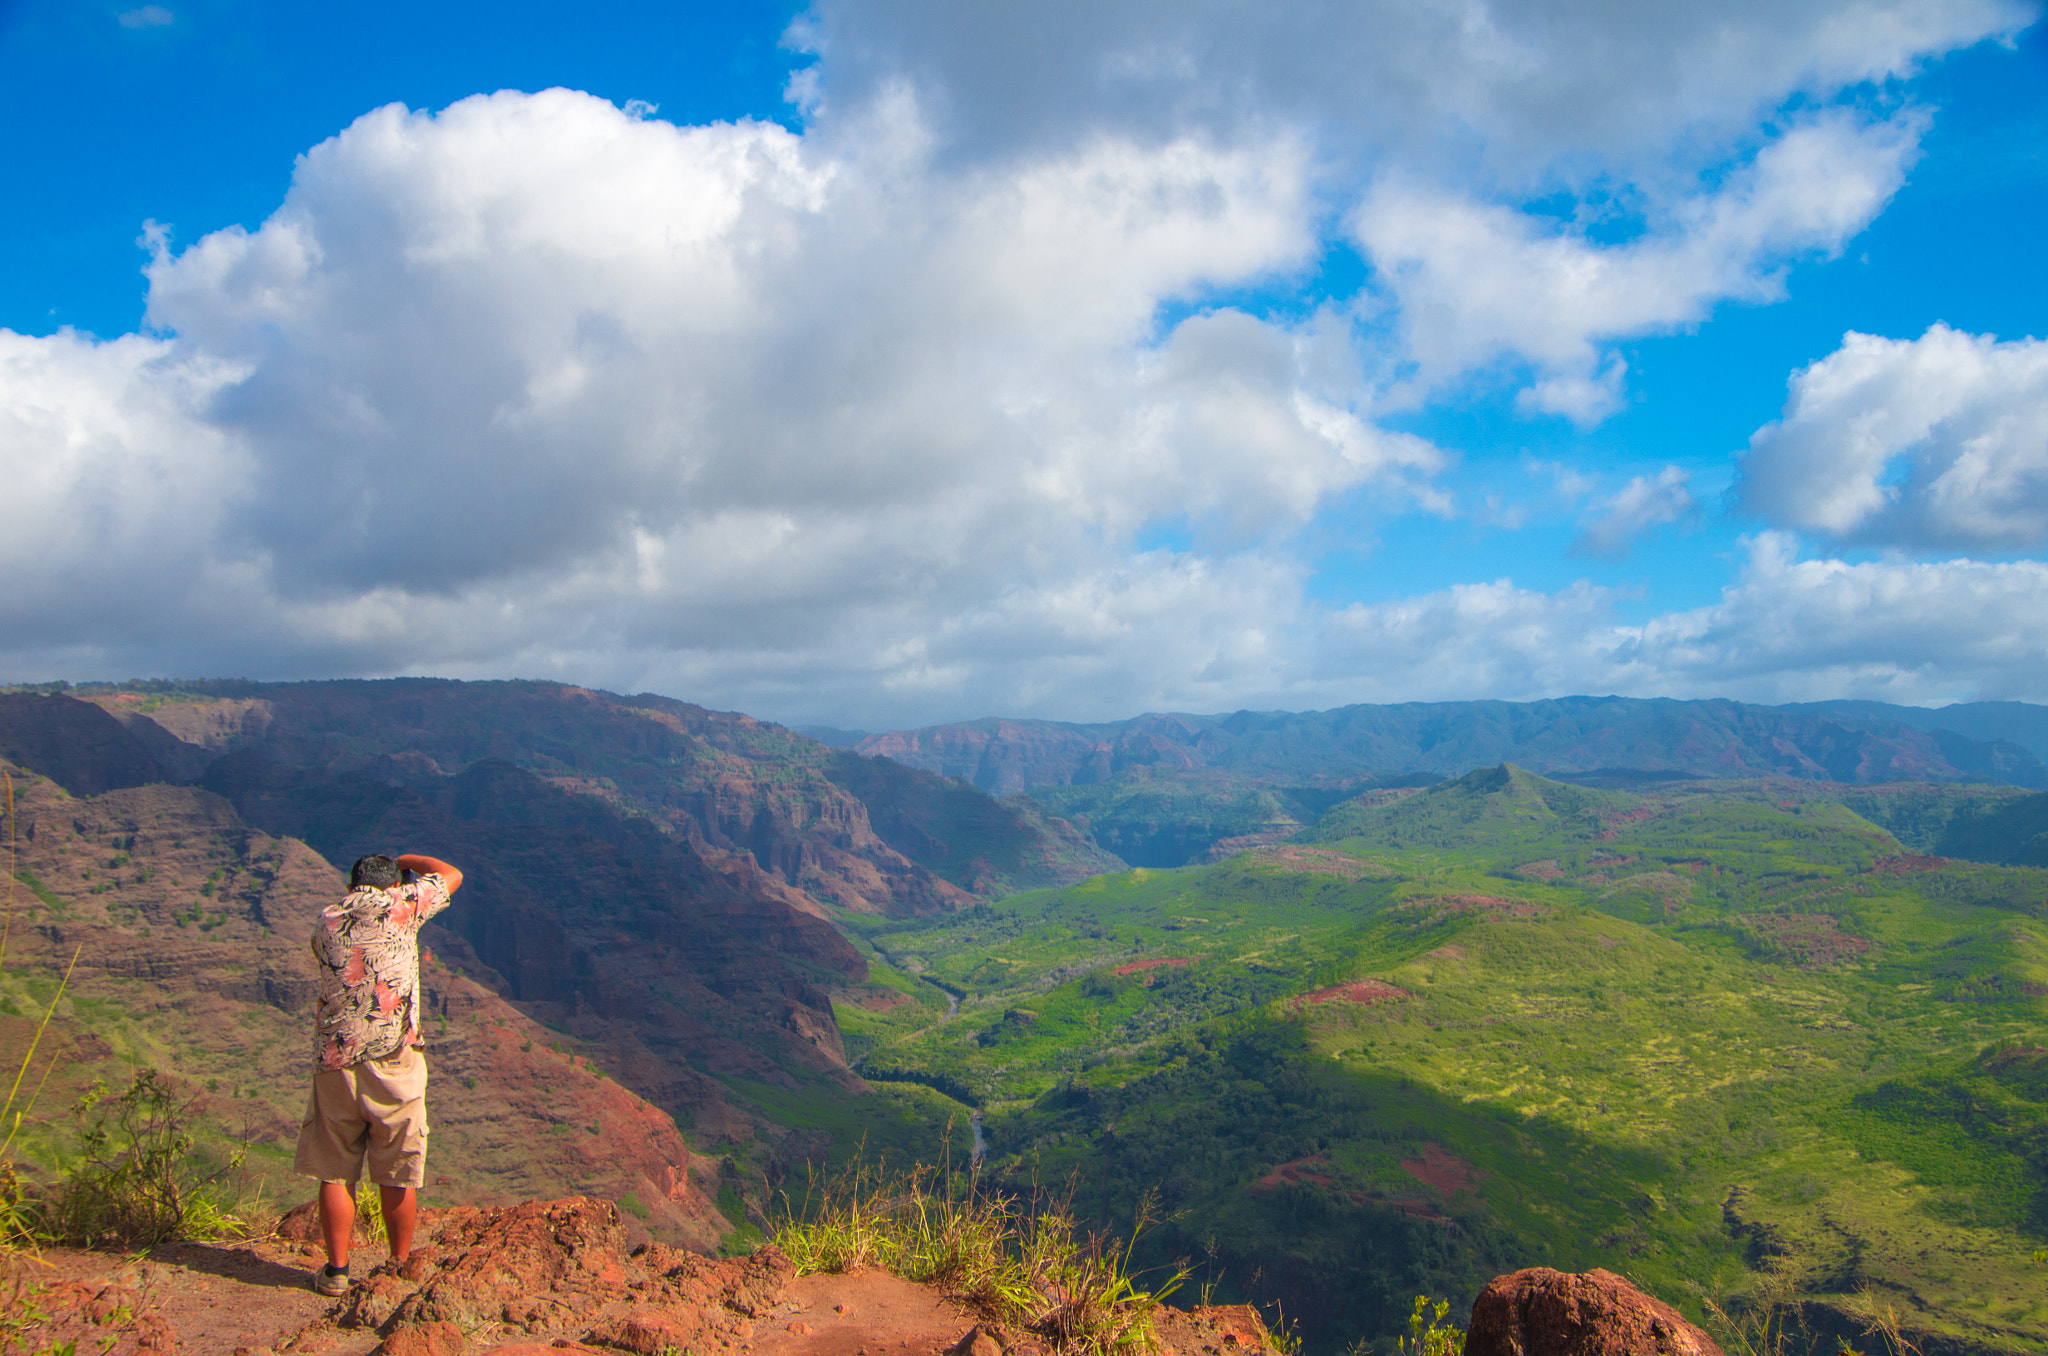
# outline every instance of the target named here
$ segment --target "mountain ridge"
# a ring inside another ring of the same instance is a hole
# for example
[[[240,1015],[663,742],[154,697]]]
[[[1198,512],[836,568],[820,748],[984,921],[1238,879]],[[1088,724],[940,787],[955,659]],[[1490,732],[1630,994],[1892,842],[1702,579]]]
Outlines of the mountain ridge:
[[[1882,713],[1878,703],[1774,708],[1719,699],[1569,697],[1522,703],[1487,701],[1355,705],[1315,712],[1149,713],[1116,722],[1074,723],[997,717],[865,736],[856,750],[969,781],[994,794],[1008,795],[1047,786],[1096,784],[1140,771],[1156,776],[1210,771],[1269,778],[1343,777],[1408,772],[1459,775],[1473,767],[1513,762],[1545,775],[1631,769],[1720,777],[1776,775],[1854,783],[1910,779],[1942,781],[1996,780],[2038,789],[2048,787],[2048,708],[2027,707],[2041,716],[2038,748],[1994,737],[1973,707],[1947,708],[1979,734]]]

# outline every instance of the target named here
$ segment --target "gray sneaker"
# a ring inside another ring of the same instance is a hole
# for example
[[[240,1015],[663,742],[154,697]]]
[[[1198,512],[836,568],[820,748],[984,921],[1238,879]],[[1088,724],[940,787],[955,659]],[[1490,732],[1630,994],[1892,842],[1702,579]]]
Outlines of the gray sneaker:
[[[347,1267],[342,1268],[338,1273],[330,1270],[324,1265],[313,1273],[312,1288],[321,1295],[335,1297],[343,1296],[352,1284]]]

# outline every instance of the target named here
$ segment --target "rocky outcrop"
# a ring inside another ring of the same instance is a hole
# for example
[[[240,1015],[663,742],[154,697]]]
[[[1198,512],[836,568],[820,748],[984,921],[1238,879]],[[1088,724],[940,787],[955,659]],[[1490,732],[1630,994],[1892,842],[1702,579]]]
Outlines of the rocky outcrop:
[[[575,1197],[498,1209],[437,1211],[427,1222],[430,1241],[414,1250],[403,1266],[382,1268],[348,1292],[334,1319],[343,1328],[373,1328],[383,1335],[386,1356],[426,1345],[445,1334],[486,1333],[511,1340],[567,1338],[606,1348],[650,1354],[750,1336],[753,1322],[771,1312],[796,1272],[783,1253],[770,1246],[741,1259],[720,1261],[653,1243],[628,1249],[620,1215],[608,1202]]]
[[[875,1349],[950,1351],[956,1356],[1039,1356],[1087,1348],[1088,1334],[1062,1332],[1057,1317],[1030,1329],[974,1319],[961,1298],[874,1272],[799,1278],[796,1267],[773,1245],[738,1259],[717,1260],[653,1243],[628,1248],[617,1212],[604,1202],[569,1197],[500,1209],[431,1211],[421,1223],[426,1240],[401,1267],[381,1267],[337,1304],[329,1320],[345,1329],[373,1329],[382,1337],[381,1356],[428,1352],[586,1350],[642,1354],[737,1348],[770,1356],[804,1356]],[[1155,1311],[1149,1348],[1165,1356],[1230,1351],[1249,1356],[1275,1356],[1276,1346],[1256,1311],[1242,1305]]]
[[[1529,1268],[1495,1278],[1475,1301],[1463,1356],[1724,1356],[1717,1344],[1670,1306],[1646,1294],[1613,1273],[1598,1268],[1583,1274],[1568,1274],[1545,1268]]]

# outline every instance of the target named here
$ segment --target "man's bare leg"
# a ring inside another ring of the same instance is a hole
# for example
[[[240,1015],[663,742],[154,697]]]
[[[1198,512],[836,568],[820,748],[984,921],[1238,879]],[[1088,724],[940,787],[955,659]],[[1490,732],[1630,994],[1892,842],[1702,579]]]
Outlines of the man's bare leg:
[[[380,1203],[385,1222],[392,1261],[402,1263],[408,1258],[417,1214],[417,1193],[414,1188],[385,1186],[379,1185]]]
[[[318,1208],[321,1230],[330,1265],[337,1269],[346,1268],[356,1212],[351,1186],[346,1183],[322,1181],[319,1187]]]

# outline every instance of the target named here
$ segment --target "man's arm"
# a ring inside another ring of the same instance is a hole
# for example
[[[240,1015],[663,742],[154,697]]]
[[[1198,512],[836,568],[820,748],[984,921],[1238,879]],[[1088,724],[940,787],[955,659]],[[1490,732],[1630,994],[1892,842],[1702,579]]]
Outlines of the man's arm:
[[[440,874],[450,895],[460,888],[464,877],[461,870],[445,862],[432,857],[418,854],[405,854],[395,858],[395,864],[402,870],[411,871],[417,875]]]

